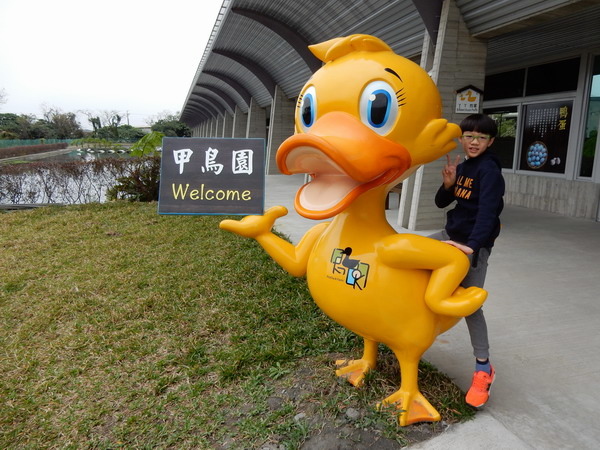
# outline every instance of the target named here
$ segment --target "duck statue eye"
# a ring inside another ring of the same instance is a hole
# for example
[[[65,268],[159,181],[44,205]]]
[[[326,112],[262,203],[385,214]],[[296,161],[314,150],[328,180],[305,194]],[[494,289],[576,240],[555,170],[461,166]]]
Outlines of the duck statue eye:
[[[310,86],[301,96],[299,100],[297,115],[298,123],[300,124],[302,131],[306,132],[314,123],[316,119],[317,112],[316,91],[314,86]]]
[[[391,85],[383,81],[375,81],[368,84],[362,92],[359,105],[361,121],[370,128],[380,135],[386,135],[392,128],[398,115],[398,104],[395,92]]]

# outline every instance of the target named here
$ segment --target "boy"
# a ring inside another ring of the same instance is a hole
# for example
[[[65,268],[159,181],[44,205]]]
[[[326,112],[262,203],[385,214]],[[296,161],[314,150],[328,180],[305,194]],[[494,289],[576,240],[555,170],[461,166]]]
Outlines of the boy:
[[[448,212],[445,229],[430,236],[454,246],[468,255],[471,262],[470,270],[461,284],[464,287],[483,287],[486,274],[488,257],[500,230],[499,216],[503,208],[504,181],[499,160],[488,149],[493,143],[497,133],[497,126],[493,119],[483,114],[474,114],[465,118],[460,125],[463,134],[459,139],[466,156],[461,164],[459,155],[453,162],[447,154],[447,163],[442,171],[443,183],[435,197],[435,203],[440,208],[446,207],[456,200],[456,206]],[[472,384],[466,395],[466,402],[475,407],[482,407],[489,399],[489,391],[495,377],[495,371],[489,360],[489,347],[486,323],[482,309],[465,318],[468,327],[476,361]]]

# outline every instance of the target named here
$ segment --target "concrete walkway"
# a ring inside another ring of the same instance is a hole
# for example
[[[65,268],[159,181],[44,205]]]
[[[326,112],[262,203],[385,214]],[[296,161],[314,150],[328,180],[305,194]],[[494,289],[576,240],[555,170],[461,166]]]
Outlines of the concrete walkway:
[[[497,371],[497,376],[488,405],[471,422],[451,427],[445,434],[413,447],[423,449],[593,449],[600,447],[600,428],[597,417],[600,409],[600,222],[573,219],[529,209],[507,206],[502,215],[503,229],[491,256],[486,286],[490,294],[485,306],[491,343],[492,361]],[[474,361],[464,321],[440,337],[425,355],[425,359],[450,376],[464,391],[469,387]],[[296,243],[315,222],[301,217],[293,209],[294,194],[303,181],[301,176],[272,175],[267,177],[266,207],[282,204],[291,212],[276,223],[276,228]],[[396,211],[390,210],[387,215],[390,223],[395,225]]]
[[[29,161],[40,160],[65,154],[70,153],[78,148],[74,146],[68,146],[67,148],[36,153],[31,154],[12,157],[4,158],[0,158],[0,164],[4,163],[8,163],[14,161]]]

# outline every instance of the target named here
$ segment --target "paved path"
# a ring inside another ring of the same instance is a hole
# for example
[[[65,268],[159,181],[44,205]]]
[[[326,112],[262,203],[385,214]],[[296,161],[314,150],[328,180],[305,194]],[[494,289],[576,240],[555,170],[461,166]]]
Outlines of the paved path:
[[[489,404],[473,421],[453,427],[449,432],[415,447],[425,449],[594,449],[600,446],[600,315],[600,222],[573,219],[529,209],[507,206],[502,215],[503,229],[491,256],[486,288],[490,294],[485,306],[492,349],[492,361],[498,373]],[[464,321],[439,338],[425,355],[425,359],[453,378],[462,389],[468,388],[474,363]],[[277,221],[276,228],[296,242],[314,222],[299,216],[292,208],[294,193],[303,181],[303,177],[274,175],[267,177],[267,207],[277,204],[287,206],[291,213]],[[389,210],[388,215],[389,222],[395,225],[395,211]]]
[[[60,155],[69,153],[77,149],[77,147],[71,146],[63,149],[53,150],[12,157],[4,158],[0,158],[0,164],[5,162],[18,161],[28,161],[39,160]]]

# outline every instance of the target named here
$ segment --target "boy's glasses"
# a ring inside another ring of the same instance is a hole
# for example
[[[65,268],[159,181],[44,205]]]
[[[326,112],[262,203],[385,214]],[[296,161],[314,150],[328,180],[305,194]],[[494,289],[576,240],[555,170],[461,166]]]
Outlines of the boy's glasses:
[[[482,143],[484,143],[491,139],[489,135],[480,135],[464,134],[461,136],[465,141],[470,142],[474,141],[472,140],[477,140]]]

